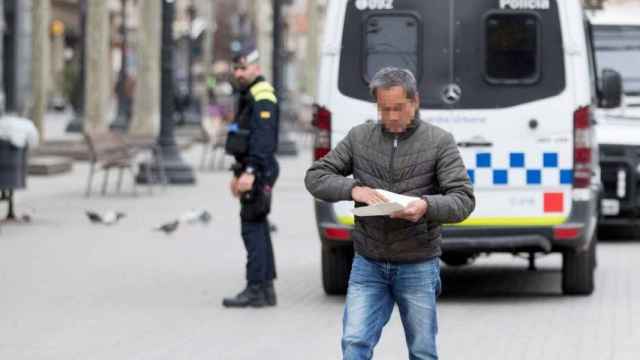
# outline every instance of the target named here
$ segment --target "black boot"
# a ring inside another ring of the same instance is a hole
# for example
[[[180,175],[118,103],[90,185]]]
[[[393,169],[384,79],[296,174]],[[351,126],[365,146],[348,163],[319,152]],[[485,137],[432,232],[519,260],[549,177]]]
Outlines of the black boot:
[[[252,307],[262,307],[266,305],[265,293],[261,284],[252,284],[247,286],[243,291],[236,296],[232,298],[227,298],[223,299],[223,306],[228,307],[238,307],[242,308],[251,306]]]
[[[268,281],[264,283],[263,287],[266,303],[266,305],[273,306],[277,305],[277,300],[273,281]]]

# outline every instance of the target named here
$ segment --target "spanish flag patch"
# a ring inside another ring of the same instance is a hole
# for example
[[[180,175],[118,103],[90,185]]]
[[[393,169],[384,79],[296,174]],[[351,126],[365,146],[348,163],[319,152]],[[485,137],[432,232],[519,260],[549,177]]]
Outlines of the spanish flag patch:
[[[271,117],[271,113],[268,111],[261,111],[260,114],[260,118],[265,120],[270,118]]]

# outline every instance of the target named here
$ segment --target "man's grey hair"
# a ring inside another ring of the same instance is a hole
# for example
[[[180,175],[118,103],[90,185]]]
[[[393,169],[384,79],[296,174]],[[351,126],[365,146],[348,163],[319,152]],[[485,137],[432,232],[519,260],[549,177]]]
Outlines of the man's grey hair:
[[[396,86],[402,87],[405,91],[407,98],[412,100],[418,95],[417,87],[417,83],[414,75],[410,70],[393,67],[386,67],[379,70],[374,76],[370,82],[369,87],[371,94],[375,99],[377,89],[381,88],[386,89]]]

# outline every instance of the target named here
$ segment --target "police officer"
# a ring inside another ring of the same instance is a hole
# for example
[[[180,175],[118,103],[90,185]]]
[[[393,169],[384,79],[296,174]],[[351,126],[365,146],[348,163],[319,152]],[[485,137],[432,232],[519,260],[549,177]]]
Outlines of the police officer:
[[[276,297],[273,281],[276,277],[274,257],[267,216],[270,211],[272,189],[279,173],[279,167],[275,155],[278,139],[279,118],[277,100],[274,89],[263,77],[258,62],[259,55],[257,49],[248,49],[235,57],[233,61],[233,72],[239,92],[237,110],[234,122],[230,125],[225,147],[227,152],[235,157],[236,162],[232,168],[234,175],[230,185],[232,194],[241,200],[241,233],[247,253],[247,287],[235,297],[223,299],[224,307],[253,307],[272,306],[276,304]]]

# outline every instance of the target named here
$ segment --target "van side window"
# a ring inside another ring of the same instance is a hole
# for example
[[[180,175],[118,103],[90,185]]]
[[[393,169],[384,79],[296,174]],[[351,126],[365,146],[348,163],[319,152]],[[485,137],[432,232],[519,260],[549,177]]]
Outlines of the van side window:
[[[485,19],[485,61],[486,81],[495,84],[532,84],[538,81],[540,77],[540,23],[537,15],[529,13],[508,14],[504,13],[490,13]]]
[[[640,26],[634,25],[630,26],[624,25],[593,25],[593,40],[595,47],[596,63],[599,73],[606,68],[610,68],[615,70],[620,73],[623,79],[624,91],[626,95],[636,96],[640,95],[640,66],[638,66],[638,59],[640,59]]]
[[[364,23],[364,53],[363,76],[367,82],[383,67],[392,66],[410,69],[416,77],[420,79],[419,58],[419,21],[415,16],[398,14],[370,15]]]

